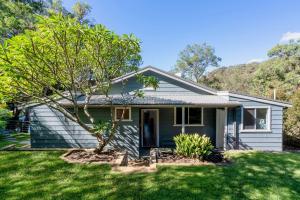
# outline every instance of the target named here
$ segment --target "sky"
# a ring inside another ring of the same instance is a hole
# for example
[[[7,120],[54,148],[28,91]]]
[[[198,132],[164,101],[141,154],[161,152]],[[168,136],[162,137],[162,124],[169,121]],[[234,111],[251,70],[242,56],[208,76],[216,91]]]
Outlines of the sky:
[[[143,66],[151,65],[164,70],[171,70],[175,65],[180,51],[184,49],[186,45],[195,43],[200,44],[204,42],[214,47],[217,55],[222,58],[220,66],[227,66],[255,61],[261,61],[267,59],[267,51],[272,48],[275,44],[286,42],[291,39],[295,39],[300,38],[300,0],[186,0],[81,0],[91,6],[92,10],[88,17],[95,23],[103,24],[108,28],[118,34],[128,34],[132,33],[141,40]],[[78,0],[63,0],[63,5],[70,11],[72,6]]]

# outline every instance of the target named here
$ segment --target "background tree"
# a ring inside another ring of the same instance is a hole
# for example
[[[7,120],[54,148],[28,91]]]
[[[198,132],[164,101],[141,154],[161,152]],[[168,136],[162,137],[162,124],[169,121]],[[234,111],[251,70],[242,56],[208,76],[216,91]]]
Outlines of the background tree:
[[[0,27],[1,43],[6,39],[23,32],[27,29],[33,29],[36,21],[34,15],[36,14],[43,15],[47,14],[47,3],[43,1],[33,0],[0,0]]]
[[[293,105],[293,107],[289,108],[286,112],[284,116],[285,117],[284,130],[285,135],[284,139],[284,143],[290,146],[293,146],[300,147],[300,89],[298,89],[293,95],[291,98],[291,101]]]
[[[84,18],[90,13],[91,9],[91,8],[89,4],[82,2],[77,2],[77,4],[76,2],[72,8],[74,16],[77,18],[80,23],[87,23],[90,22],[86,19]]]
[[[202,76],[208,67],[216,67],[220,66],[218,64],[221,60],[221,58],[215,55],[215,51],[213,47],[204,43],[199,45],[200,44],[187,45],[187,46],[184,50],[180,52],[174,71],[174,72],[181,73],[182,76],[189,79],[193,80],[197,82],[200,82]]]
[[[43,103],[60,112],[67,118],[79,124],[86,130],[96,136],[99,142],[98,152],[101,152],[114,136],[118,127],[119,121],[115,121],[113,114],[113,108],[114,96],[110,95],[110,90],[112,82],[114,78],[137,69],[141,61],[139,40],[132,35],[117,35],[101,25],[95,25],[91,27],[87,24],[82,24],[76,19],[66,15],[58,14],[47,17],[40,17],[35,30],[29,30],[6,41],[2,46],[0,54],[0,66],[6,76],[10,78],[10,87],[14,90],[28,98],[37,102]],[[89,109],[89,103],[94,93],[101,94],[105,97],[107,105],[111,106],[111,117],[109,121],[105,122],[96,122]],[[157,87],[157,81],[151,77],[147,77],[139,76],[138,80],[144,84]],[[128,98],[135,98],[143,95],[139,90],[133,95],[124,95],[123,103],[125,107]],[[10,90],[1,85],[0,91],[7,96],[11,95]],[[68,109],[63,105],[63,101],[70,103],[73,109]],[[80,104],[77,101],[79,96],[84,97],[84,103]],[[88,122],[84,121],[81,111],[88,118]],[[86,123],[92,124],[92,127],[87,125]],[[107,133],[107,137],[103,136]]]

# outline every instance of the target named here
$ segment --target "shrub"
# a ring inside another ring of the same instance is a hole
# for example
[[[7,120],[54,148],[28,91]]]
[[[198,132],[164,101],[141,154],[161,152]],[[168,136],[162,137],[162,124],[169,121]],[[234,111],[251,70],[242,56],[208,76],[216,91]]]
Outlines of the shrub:
[[[177,154],[192,158],[198,158],[202,160],[203,160],[204,156],[208,156],[212,151],[214,147],[211,143],[210,138],[204,135],[196,134],[198,133],[192,134],[182,134],[182,133],[174,137],[174,139],[176,146],[176,150]]]
[[[284,115],[284,144],[288,146],[298,147],[299,149],[300,145],[300,89],[299,89],[292,95],[291,100],[291,101],[293,105],[292,107],[287,109]]]
[[[9,110],[4,108],[0,108],[0,130],[5,129],[7,122],[7,121],[11,116],[12,118],[12,114],[10,110],[9,112]]]

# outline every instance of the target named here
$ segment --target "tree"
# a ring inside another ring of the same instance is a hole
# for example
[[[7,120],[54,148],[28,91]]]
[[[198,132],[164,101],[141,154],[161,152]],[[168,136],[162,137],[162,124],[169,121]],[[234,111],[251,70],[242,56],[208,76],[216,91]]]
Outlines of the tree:
[[[77,4],[76,2],[72,8],[73,12],[73,13],[78,20],[78,21],[82,23],[84,22],[88,22],[88,20],[84,20],[84,18],[88,15],[91,10],[91,8],[89,4],[81,2],[77,2]]]
[[[1,43],[6,39],[23,32],[27,29],[33,29],[34,27],[35,19],[34,15],[36,14],[45,15],[47,12],[47,5],[44,1],[26,0],[21,1],[15,0],[0,0],[0,27]]]
[[[295,146],[300,147],[300,89],[298,89],[293,95],[291,98],[291,101],[293,105],[293,107],[289,108],[286,112],[284,116],[285,120],[284,127],[284,131],[285,135],[284,136],[284,140],[285,144],[287,144],[291,146]]]
[[[9,110],[4,107],[6,106],[0,105],[0,130],[5,129],[5,128],[7,124],[7,120],[11,117],[12,117],[12,112]]]
[[[200,81],[202,76],[208,67],[212,66],[214,67],[218,67],[219,65],[218,64],[221,60],[221,58],[215,55],[215,51],[213,47],[205,43],[200,45],[199,44],[187,45],[187,46],[184,50],[180,52],[179,57],[176,64],[175,69],[174,71],[178,73],[179,72],[181,73],[183,77],[199,82]]]
[[[275,46],[270,50],[268,52],[268,56],[272,58],[274,57],[285,58],[289,58],[293,56],[300,56],[300,40],[298,41],[291,40],[289,43],[285,44],[279,44]]]
[[[132,35],[118,35],[110,31],[101,25],[95,25],[91,27],[87,24],[82,24],[77,20],[69,16],[65,16],[61,14],[57,14],[49,17],[39,17],[35,30],[29,30],[24,33],[12,38],[3,44],[0,53],[0,65],[1,69],[10,80],[12,91],[16,91],[25,97],[40,103],[43,103],[60,112],[67,118],[77,123],[97,138],[99,142],[99,146],[96,152],[101,152],[114,136],[116,132],[119,122],[114,120],[113,113],[113,104],[114,98],[110,93],[110,89],[114,78],[137,69],[141,61],[139,40]],[[107,103],[111,108],[111,119],[107,122],[96,122],[89,110],[89,103],[94,93],[106,96]],[[146,85],[157,87],[157,82],[151,77],[138,76],[138,80]],[[139,97],[143,95],[140,91],[136,91],[132,96],[124,96],[124,99]],[[67,109],[61,104],[61,99],[71,103],[72,109]],[[11,96],[10,90],[1,86],[0,90],[7,96]],[[79,114],[82,110],[92,127],[87,125],[84,121],[83,116]],[[79,96],[83,96],[85,100],[83,104],[78,104],[77,99]],[[126,107],[126,101],[122,101],[125,107]],[[107,137],[103,136],[107,133]]]

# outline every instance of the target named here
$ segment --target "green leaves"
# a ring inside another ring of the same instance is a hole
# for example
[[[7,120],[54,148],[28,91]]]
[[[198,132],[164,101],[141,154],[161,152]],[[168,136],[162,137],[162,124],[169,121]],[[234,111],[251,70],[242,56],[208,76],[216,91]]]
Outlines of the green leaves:
[[[139,41],[132,35],[118,35],[107,29],[102,25],[96,25],[91,27],[86,24],[82,24],[72,17],[61,14],[54,14],[49,17],[38,16],[37,30],[29,30],[24,33],[12,38],[5,43],[0,54],[2,68],[0,70],[11,79],[12,85],[19,91],[25,91],[28,96],[37,96],[41,97],[45,96],[44,92],[46,87],[53,91],[59,86],[60,90],[70,90],[85,93],[90,90],[92,80],[95,87],[102,94],[106,93],[112,80],[113,79],[126,73],[136,70],[141,61]]]
[[[268,56],[270,57],[274,57],[285,58],[285,59],[289,58],[293,56],[300,56],[300,41],[291,41],[287,44],[279,44],[274,47],[270,50],[268,52]]]
[[[109,120],[109,122],[103,121],[99,121],[99,122],[94,124],[94,130],[95,130],[93,134],[96,136],[98,135],[102,135],[103,136],[105,134],[109,133],[109,132],[112,128],[112,124]]]
[[[0,106],[0,130],[4,129],[7,123],[7,121],[11,116],[12,118],[12,112],[5,108],[1,108]]]
[[[212,152],[213,148],[213,145],[212,145],[209,137],[196,133],[194,134],[180,134],[174,137],[174,139],[176,146],[176,150],[177,154],[192,158],[198,158],[202,159],[203,157],[208,155]]]
[[[184,50],[180,52],[175,69],[173,70],[176,72],[181,72],[182,75],[186,78],[199,82],[202,76],[208,67],[212,66],[214,67],[218,67],[218,64],[221,60],[221,58],[215,55],[215,51],[213,47],[204,43],[200,45],[199,44],[187,45],[185,49]]]

